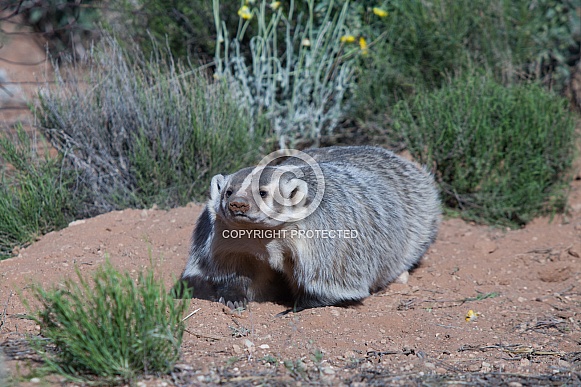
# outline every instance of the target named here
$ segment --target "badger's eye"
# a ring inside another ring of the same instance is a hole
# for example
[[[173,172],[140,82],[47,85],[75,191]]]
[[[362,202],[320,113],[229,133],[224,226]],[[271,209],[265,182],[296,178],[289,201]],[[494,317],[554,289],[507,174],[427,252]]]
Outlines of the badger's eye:
[[[231,190],[227,190],[225,194],[228,199],[232,194],[234,192]]]
[[[267,191],[262,190],[260,191],[259,192],[260,196],[263,198],[267,197],[268,195]]]

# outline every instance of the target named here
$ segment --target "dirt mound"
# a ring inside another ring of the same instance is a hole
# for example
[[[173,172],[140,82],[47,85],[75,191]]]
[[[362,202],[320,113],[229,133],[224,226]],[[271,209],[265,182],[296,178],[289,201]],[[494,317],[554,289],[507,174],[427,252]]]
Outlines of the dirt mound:
[[[281,305],[252,303],[241,315],[233,314],[220,304],[193,299],[190,310],[201,309],[189,319],[183,343],[181,363],[173,376],[173,382],[188,383],[230,381],[251,384],[265,379],[285,383],[293,379],[318,380],[335,384],[341,381],[360,381],[366,383],[408,382],[414,378],[470,378],[477,373],[481,380],[492,380],[490,375],[523,378],[541,374],[559,381],[574,381],[580,369],[581,255],[581,182],[572,185],[569,216],[537,220],[523,229],[511,231],[472,224],[455,218],[444,221],[438,238],[419,267],[411,273],[408,284],[393,284],[385,290],[366,299],[360,307],[324,307],[275,318],[285,307]],[[38,326],[17,317],[25,311],[16,293],[21,292],[26,296],[26,286],[33,282],[52,285],[73,274],[76,266],[86,274],[108,259],[119,268],[136,274],[141,268],[152,265],[169,288],[184,268],[191,234],[201,207],[193,205],[171,210],[129,210],[114,212],[74,223],[64,230],[48,234],[13,258],[0,263],[0,301],[3,311],[1,334],[10,359],[9,345],[26,333],[38,333]],[[15,370],[16,360],[11,360],[8,365]],[[150,380],[152,386],[160,380]]]

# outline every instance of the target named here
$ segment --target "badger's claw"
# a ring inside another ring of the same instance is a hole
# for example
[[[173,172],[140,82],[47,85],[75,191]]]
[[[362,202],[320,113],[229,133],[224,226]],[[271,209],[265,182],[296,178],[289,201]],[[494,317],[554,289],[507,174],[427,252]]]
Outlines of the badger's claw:
[[[246,309],[248,303],[246,299],[244,299],[241,301],[235,301],[233,302],[228,300],[227,302],[224,298],[225,297],[220,297],[218,301],[219,302],[224,305],[228,307],[231,311],[238,311],[240,312]]]

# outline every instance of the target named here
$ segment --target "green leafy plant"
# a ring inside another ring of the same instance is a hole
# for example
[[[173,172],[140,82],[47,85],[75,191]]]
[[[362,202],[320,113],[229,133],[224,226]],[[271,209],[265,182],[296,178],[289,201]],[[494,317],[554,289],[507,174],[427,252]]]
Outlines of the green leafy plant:
[[[471,75],[449,81],[445,86],[432,92],[420,93],[415,97],[397,104],[393,112],[393,128],[416,160],[434,169],[441,188],[443,200],[449,207],[460,210],[463,217],[493,223],[513,226],[525,224],[534,217],[544,213],[563,210],[566,204],[567,186],[570,178],[569,171],[574,155],[574,120],[565,100],[544,90],[537,83],[505,87],[483,76]]]
[[[136,280],[127,273],[121,273],[108,262],[96,270],[90,280],[77,271],[77,281],[67,278],[61,286],[46,290],[39,285],[32,286],[35,300],[39,302],[42,308],[31,316],[41,326],[41,336],[48,339],[33,343],[42,356],[49,371],[60,374],[73,381],[79,382],[96,381],[102,383],[125,383],[145,374],[168,373],[177,360],[184,330],[183,315],[190,303],[173,299],[159,280],[155,279],[152,269],[139,273]]]

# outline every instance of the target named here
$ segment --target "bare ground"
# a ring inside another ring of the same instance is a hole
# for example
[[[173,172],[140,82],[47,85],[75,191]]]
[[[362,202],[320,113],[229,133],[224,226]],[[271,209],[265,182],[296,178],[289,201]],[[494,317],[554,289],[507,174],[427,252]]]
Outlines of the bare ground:
[[[536,220],[523,229],[511,231],[472,224],[458,219],[448,219],[443,224],[438,238],[419,267],[411,273],[408,284],[393,284],[385,290],[366,299],[361,306],[317,308],[281,317],[275,316],[286,309],[284,305],[251,303],[241,315],[234,314],[220,304],[192,299],[190,310],[201,309],[187,321],[180,363],[174,374],[144,381],[148,385],[182,385],[225,382],[243,384],[261,383],[284,384],[298,381],[327,384],[354,383],[378,384],[417,381],[438,383],[444,380],[462,380],[477,384],[513,381],[526,384],[581,384],[581,257],[581,181],[572,183],[569,215]],[[38,334],[38,326],[17,316],[26,312],[17,293],[27,296],[26,286],[35,281],[50,286],[73,274],[75,267],[88,274],[108,258],[116,267],[134,273],[151,264],[169,288],[185,266],[190,236],[201,207],[191,205],[171,210],[128,210],[109,213],[75,223],[61,231],[49,233],[11,259],[0,262],[1,340],[8,358],[19,357],[10,347],[26,333]],[[470,321],[465,320],[470,309],[477,315]],[[23,359],[8,361],[12,370]]]
[[[420,385],[581,385],[581,180],[571,185],[570,210],[567,216],[536,220],[523,229],[511,231],[472,224],[451,218],[443,223],[438,238],[419,267],[411,273],[408,284],[394,284],[355,307],[326,307],[275,317],[287,308],[281,305],[251,303],[246,311],[238,316],[220,304],[192,299],[190,310],[200,309],[187,322],[180,362],[171,375],[151,377],[138,383],[149,386],[219,384],[240,385],[286,385],[290,384],[357,385],[413,384]],[[83,273],[90,273],[108,258],[116,267],[135,273],[151,264],[169,288],[185,266],[190,236],[201,207],[191,205],[169,211],[153,210],[129,210],[110,213],[71,224],[67,229],[46,235],[32,245],[17,252],[17,257],[0,262],[0,348],[5,354],[9,368],[21,385],[33,385],[26,376],[37,363],[21,341],[26,334],[39,334],[39,328],[29,321],[18,318],[26,311],[18,294],[28,297],[27,286],[35,281],[50,287],[73,275],[76,266]],[[0,55],[15,61],[37,61],[43,54],[25,41],[0,47]],[[12,80],[35,80],[40,67],[1,63]],[[1,110],[0,120],[11,121],[20,110]],[[47,378],[47,384],[60,384],[59,378]],[[466,315],[471,309],[476,317],[466,322]]]

